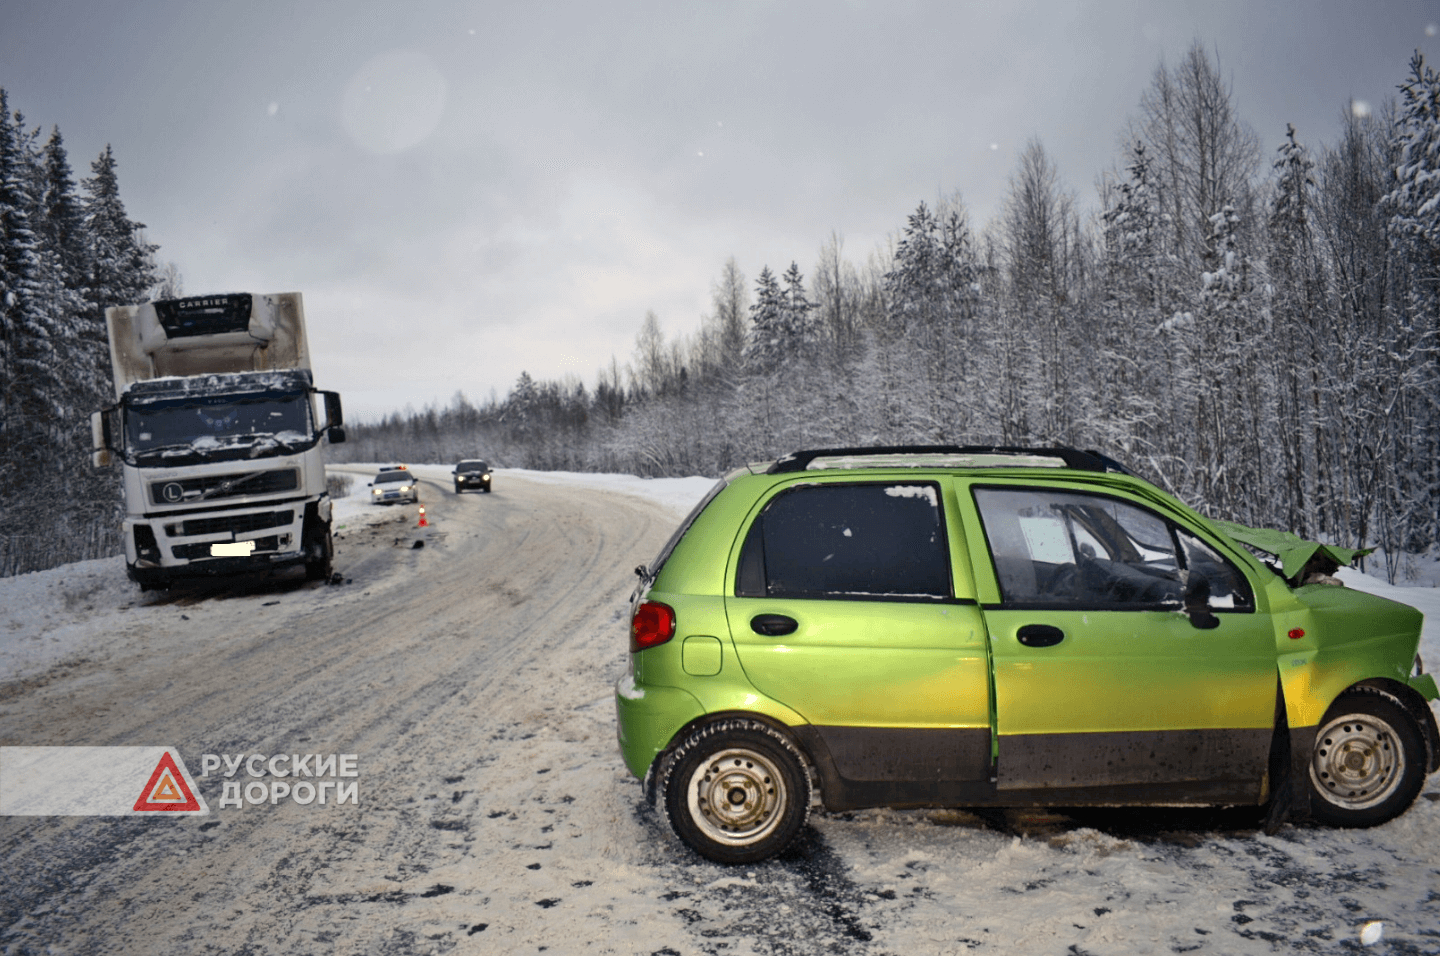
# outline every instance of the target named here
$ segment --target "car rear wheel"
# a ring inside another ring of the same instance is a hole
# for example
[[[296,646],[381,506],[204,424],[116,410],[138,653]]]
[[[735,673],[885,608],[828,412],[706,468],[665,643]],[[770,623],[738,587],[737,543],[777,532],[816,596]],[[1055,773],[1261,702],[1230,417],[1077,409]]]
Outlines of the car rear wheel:
[[[792,743],[775,729],[755,721],[736,719],[709,725],[696,730],[674,753],[662,782],[663,804],[672,827],[681,840],[705,858],[724,864],[753,863],[780,853],[794,840],[808,817],[811,784],[802,758]]]
[[[1310,764],[1311,814],[1317,821],[1335,826],[1366,827],[1386,822],[1404,812],[1418,795],[1425,778],[1426,751],[1419,727],[1400,701],[1385,692],[1366,688],[1345,693],[1332,704],[1319,729]]]

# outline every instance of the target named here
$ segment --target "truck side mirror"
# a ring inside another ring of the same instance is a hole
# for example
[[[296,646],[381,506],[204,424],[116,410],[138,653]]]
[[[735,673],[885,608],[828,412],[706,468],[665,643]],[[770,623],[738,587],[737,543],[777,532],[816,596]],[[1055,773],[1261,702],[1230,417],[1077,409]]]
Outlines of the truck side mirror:
[[[110,446],[110,437],[109,418],[105,411],[92,413],[91,418],[92,444],[92,465],[97,468],[107,468],[112,466],[113,462]]]
[[[331,444],[343,443],[346,439],[346,432],[343,426],[337,425],[332,425],[326,430],[327,438]]]
[[[344,425],[341,399],[338,393],[331,391],[323,392],[327,423],[327,425],[333,427]],[[340,440],[344,440],[342,431]],[[332,442],[336,440],[332,437]]]

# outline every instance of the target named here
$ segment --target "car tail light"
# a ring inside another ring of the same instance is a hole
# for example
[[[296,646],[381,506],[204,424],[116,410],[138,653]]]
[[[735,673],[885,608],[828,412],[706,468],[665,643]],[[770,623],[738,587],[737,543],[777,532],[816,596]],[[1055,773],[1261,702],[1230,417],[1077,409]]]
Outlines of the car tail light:
[[[632,618],[630,640],[630,652],[635,652],[666,643],[674,636],[676,628],[676,617],[672,608],[662,603],[645,601],[638,606]]]

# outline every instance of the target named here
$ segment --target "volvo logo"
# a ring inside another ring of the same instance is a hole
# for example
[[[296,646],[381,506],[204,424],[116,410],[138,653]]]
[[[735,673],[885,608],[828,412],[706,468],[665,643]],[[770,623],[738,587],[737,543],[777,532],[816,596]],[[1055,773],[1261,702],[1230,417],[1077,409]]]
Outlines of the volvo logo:
[[[162,497],[168,502],[174,503],[182,500],[184,496],[184,490],[181,484],[177,482],[171,482],[164,485],[161,490]]]

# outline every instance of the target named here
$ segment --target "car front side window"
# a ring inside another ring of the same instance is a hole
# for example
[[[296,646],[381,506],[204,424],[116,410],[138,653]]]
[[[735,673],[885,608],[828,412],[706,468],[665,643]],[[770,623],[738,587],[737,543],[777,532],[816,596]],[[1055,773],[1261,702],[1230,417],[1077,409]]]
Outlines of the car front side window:
[[[974,491],[1004,605],[1090,608],[1179,607],[1183,593],[1182,565],[1169,522],[1142,508],[1107,496],[1034,489],[978,488]]]
[[[1225,559],[1209,545],[1183,529],[1178,529],[1177,534],[1185,556],[1185,563],[1192,576],[1197,575],[1208,583],[1210,591],[1208,604],[1211,609],[1253,610],[1255,606],[1253,593],[1247,580],[1232,563]]]

